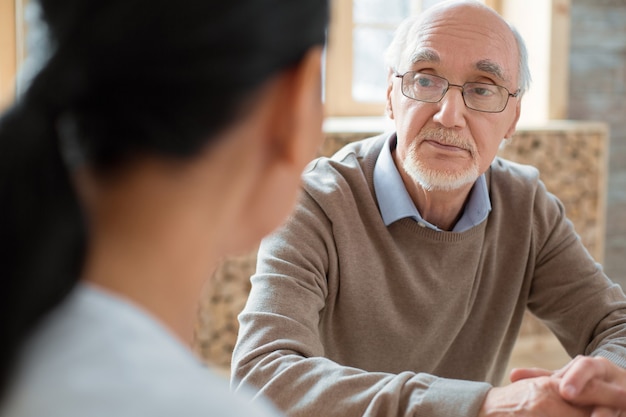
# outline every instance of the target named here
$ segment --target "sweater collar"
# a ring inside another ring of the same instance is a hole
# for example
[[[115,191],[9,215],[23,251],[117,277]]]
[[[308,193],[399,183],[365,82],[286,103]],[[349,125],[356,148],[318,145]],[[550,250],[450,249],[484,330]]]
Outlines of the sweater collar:
[[[413,219],[421,225],[439,231],[442,230],[424,220],[409,195],[391,155],[391,150],[395,148],[397,139],[395,134],[389,137],[382,148],[374,168],[373,178],[376,197],[384,223],[388,226],[396,221],[407,217]],[[464,232],[481,223],[486,219],[492,207],[484,173],[477,180],[470,192],[463,214],[453,229],[453,232]]]

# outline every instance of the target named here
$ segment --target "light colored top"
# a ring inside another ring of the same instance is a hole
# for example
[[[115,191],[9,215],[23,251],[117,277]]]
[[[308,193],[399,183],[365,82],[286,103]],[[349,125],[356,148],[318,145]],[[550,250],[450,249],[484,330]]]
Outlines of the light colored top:
[[[388,137],[381,136],[348,145],[331,158],[321,158],[311,163],[303,177],[304,190],[294,213],[282,228],[262,242],[248,303],[239,318],[240,329],[232,366],[235,378],[257,387],[291,417],[427,417],[476,416],[488,389],[502,380],[527,307],[549,326],[570,354],[602,355],[622,366],[626,365],[626,299],[620,287],[609,280],[582,245],[557,198],[546,191],[535,168],[497,159],[485,174],[492,206],[487,220],[464,232],[433,231],[406,217],[386,226],[381,217],[373,187],[373,168]]]
[[[442,231],[438,227],[424,220],[415,205],[405,187],[399,172],[393,160],[391,152],[395,148],[397,139],[395,134],[390,136],[387,142],[383,147],[374,167],[373,180],[375,193],[382,217],[386,226],[405,217],[411,218],[420,224],[435,230]],[[484,173],[478,179],[472,188],[462,214],[452,231],[457,232],[464,232],[484,221],[487,217],[491,209],[491,205]]]
[[[267,417],[278,416],[264,402],[250,403],[250,392],[235,397],[229,390],[227,380],[213,374],[197,360],[189,350],[148,314],[125,300],[86,284],[79,284],[66,300],[49,316],[27,346],[21,367],[0,415],[4,417],[110,417],[167,416],[240,417],[244,416]]]

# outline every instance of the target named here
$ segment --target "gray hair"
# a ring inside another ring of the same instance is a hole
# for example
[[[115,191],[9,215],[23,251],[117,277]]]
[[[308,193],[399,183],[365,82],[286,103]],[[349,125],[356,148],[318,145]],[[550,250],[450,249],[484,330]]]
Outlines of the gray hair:
[[[518,79],[520,95],[522,95],[529,90],[532,79],[528,62],[528,54],[525,42],[518,30],[514,26],[508,22],[507,23],[515,38],[517,44],[518,50],[518,59],[519,63],[518,74]]]
[[[385,52],[385,64],[390,71],[397,73],[409,62],[414,62],[418,37],[414,35],[422,16],[416,15],[405,19],[397,28],[392,41]],[[518,86],[521,95],[528,91],[531,81],[531,76],[528,61],[528,55],[524,40],[518,30],[510,23],[506,22],[512,33],[516,41],[518,49],[518,59],[519,63],[518,74]]]

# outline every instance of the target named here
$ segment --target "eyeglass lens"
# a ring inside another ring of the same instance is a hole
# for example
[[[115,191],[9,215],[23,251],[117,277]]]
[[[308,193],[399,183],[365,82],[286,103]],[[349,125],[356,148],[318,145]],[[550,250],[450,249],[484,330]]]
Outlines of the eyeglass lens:
[[[509,97],[509,93],[507,89],[501,86],[485,83],[470,82],[463,85],[463,98],[467,107],[475,110],[487,112],[500,112],[505,108]],[[402,91],[404,95],[415,100],[434,103],[440,101],[444,96],[450,86],[449,82],[444,78],[432,75],[415,72],[407,72],[402,77]]]

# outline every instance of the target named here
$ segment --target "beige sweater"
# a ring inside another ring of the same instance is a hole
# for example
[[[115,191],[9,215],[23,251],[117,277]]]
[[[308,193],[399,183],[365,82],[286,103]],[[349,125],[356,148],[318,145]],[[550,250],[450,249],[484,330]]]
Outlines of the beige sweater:
[[[626,365],[626,300],[619,286],[610,281],[586,251],[564,214],[562,204],[544,189],[536,169],[496,158],[486,175],[493,209],[486,221],[464,233],[440,232],[421,227],[409,218],[384,226],[373,190],[373,166],[386,138],[382,136],[349,145],[330,159],[322,158],[311,163],[304,175],[304,191],[295,213],[280,230],[263,241],[248,303],[240,317],[240,333],[233,359],[233,387],[241,380],[258,388],[290,416],[330,417],[385,416],[475,416],[490,386],[501,382],[526,306],[545,321],[570,354],[604,355],[622,366]]]

